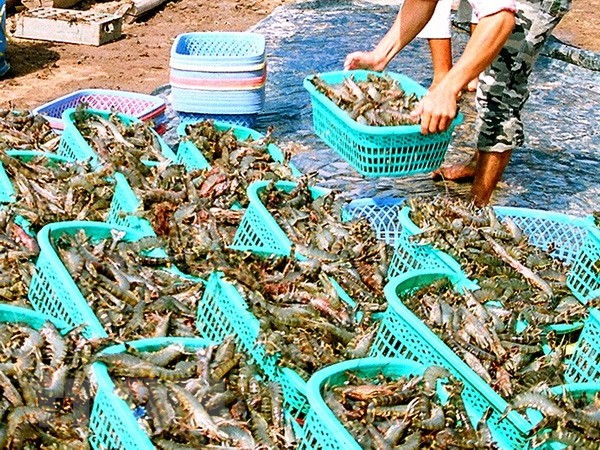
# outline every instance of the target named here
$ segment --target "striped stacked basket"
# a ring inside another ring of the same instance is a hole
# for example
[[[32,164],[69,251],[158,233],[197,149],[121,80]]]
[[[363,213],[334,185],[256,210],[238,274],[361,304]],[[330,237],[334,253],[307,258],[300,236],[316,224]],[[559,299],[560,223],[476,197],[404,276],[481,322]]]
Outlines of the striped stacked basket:
[[[266,73],[265,38],[261,34],[246,32],[197,32],[180,34],[172,45],[170,63],[170,82],[172,90],[172,105],[182,121],[210,118],[238,125],[252,127],[264,104]]]

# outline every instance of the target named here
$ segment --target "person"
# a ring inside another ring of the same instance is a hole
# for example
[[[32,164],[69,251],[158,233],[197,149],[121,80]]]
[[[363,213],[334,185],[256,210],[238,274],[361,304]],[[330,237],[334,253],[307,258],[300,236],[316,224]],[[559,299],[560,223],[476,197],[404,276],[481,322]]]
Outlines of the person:
[[[570,7],[571,0],[523,0],[516,3],[512,0],[470,0],[479,22],[463,53],[457,62],[434,88],[429,90],[413,113],[421,118],[421,132],[425,134],[445,131],[457,113],[457,96],[470,80],[483,71],[476,94],[477,117],[476,121],[477,147],[473,156],[468,162],[441,168],[433,176],[451,180],[473,180],[470,197],[476,205],[483,206],[489,203],[491,196],[507,165],[514,148],[522,144],[524,139],[520,113],[529,95],[527,82],[534,63],[545,41]],[[395,55],[411,42],[431,17],[436,5],[436,0],[406,0],[400,10],[394,23],[373,50],[353,52],[346,56],[344,63],[345,70],[362,68],[380,71],[384,69]]]
[[[451,29],[451,12],[453,0],[438,0],[433,15],[429,21],[417,36],[418,38],[427,39],[431,54],[433,70],[433,78],[430,88],[435,87],[448,72],[451,68],[453,63],[452,52]],[[457,15],[461,21],[470,21],[471,33],[474,31],[476,24],[476,19],[469,4],[466,0],[461,0],[459,6]],[[477,84],[477,77],[468,82],[467,89],[470,92],[475,91]],[[464,19],[468,14],[468,19]]]

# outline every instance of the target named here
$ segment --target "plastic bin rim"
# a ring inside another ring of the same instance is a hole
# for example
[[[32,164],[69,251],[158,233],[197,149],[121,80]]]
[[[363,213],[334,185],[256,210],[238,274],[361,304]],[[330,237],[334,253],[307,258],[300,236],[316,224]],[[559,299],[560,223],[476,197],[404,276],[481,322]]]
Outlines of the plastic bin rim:
[[[325,78],[339,76],[347,77],[353,74],[360,75],[374,74],[379,76],[388,75],[399,81],[414,84],[419,84],[405,75],[394,72],[384,71],[380,72],[364,70],[352,70],[346,71],[327,72],[309,75],[304,78],[303,85],[313,96],[317,96],[325,105],[330,111],[341,112],[335,115],[346,125],[356,131],[374,135],[406,134],[421,133],[421,125],[379,126],[375,126],[362,124],[352,119],[348,113],[340,108],[330,99],[325,95],[317,90],[311,80],[316,76]],[[458,112],[456,116],[447,130],[443,132],[450,131],[456,126],[462,123],[464,119],[463,113]],[[419,95],[424,94],[428,91],[422,86],[423,91],[416,93]]]
[[[65,322],[58,318],[56,318],[41,312],[23,307],[9,304],[0,304],[0,315],[11,315],[16,320],[9,320],[3,319],[0,323],[7,323],[22,322],[33,328],[37,329],[38,324],[48,322],[52,323],[58,330],[61,330],[61,335],[64,331],[69,329],[69,325]]]
[[[321,394],[321,388],[331,376],[351,370],[356,371],[363,369],[368,369],[392,367],[400,367],[422,373],[425,369],[424,365],[416,362],[401,358],[381,357],[370,357],[345,361],[328,366],[314,373],[309,380],[307,384],[307,397],[312,409],[316,409],[319,413],[319,420],[323,421],[328,429],[339,433],[336,437],[344,449],[348,450],[353,449],[360,450],[360,447],[348,430],[344,427],[324,401]]]
[[[45,114],[41,110],[48,107],[54,103],[58,103],[71,97],[74,97],[86,95],[113,95],[119,97],[127,97],[151,101],[155,103],[152,107],[148,107],[144,114],[149,114],[160,108],[166,108],[166,102],[159,97],[148,94],[145,94],[131,91],[113,90],[94,88],[88,89],[80,89],[64,95],[37,107],[30,112],[33,114]]]
[[[24,150],[13,149],[5,151],[7,155],[16,158],[39,157],[44,157],[52,161],[63,162],[68,163],[73,162],[70,158],[60,155],[53,153],[35,150]]]
[[[259,33],[246,31],[206,31],[202,32],[190,32],[179,34],[175,39],[171,48],[171,58],[185,57],[194,58],[198,58],[209,61],[212,60],[220,60],[222,61],[243,59],[246,58],[259,57],[264,58],[265,53],[266,41],[265,36]],[[217,56],[195,55],[187,55],[178,53],[177,48],[181,40],[196,37],[214,37],[219,36],[225,38],[247,38],[257,42],[261,47],[260,51],[252,55],[248,55],[244,57],[236,56]]]
[[[596,393],[600,392],[600,382],[580,382],[578,383],[569,383],[561,385],[555,386],[549,389],[549,392],[553,395],[557,396],[567,392],[574,393],[588,392],[592,392]]]

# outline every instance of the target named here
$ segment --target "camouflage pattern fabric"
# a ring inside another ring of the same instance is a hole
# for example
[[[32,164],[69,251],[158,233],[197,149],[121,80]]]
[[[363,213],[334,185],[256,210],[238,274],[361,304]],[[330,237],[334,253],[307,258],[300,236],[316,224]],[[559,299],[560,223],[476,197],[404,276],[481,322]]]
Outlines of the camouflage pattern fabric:
[[[535,61],[551,32],[571,6],[571,0],[528,0],[516,2],[518,10],[515,18],[515,27],[506,44],[491,65],[480,75],[476,98],[477,112],[476,129],[478,137],[477,147],[480,151],[499,152],[509,151],[523,144],[524,138],[521,111],[529,96],[528,79]]]

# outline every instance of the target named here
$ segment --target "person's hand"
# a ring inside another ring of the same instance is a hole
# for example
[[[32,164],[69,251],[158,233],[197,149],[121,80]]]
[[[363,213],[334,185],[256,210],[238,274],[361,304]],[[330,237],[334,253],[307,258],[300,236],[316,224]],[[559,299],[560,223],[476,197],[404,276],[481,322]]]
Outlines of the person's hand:
[[[442,132],[448,129],[457,113],[457,108],[456,95],[447,89],[445,89],[440,85],[438,85],[424,96],[410,115],[415,119],[420,116],[421,120],[421,133],[425,134]]]
[[[347,55],[344,62],[344,70],[348,70],[363,69],[368,70],[381,71],[385,68],[385,64],[378,60],[375,56],[373,52],[369,52],[357,51],[359,52],[354,52]]]

